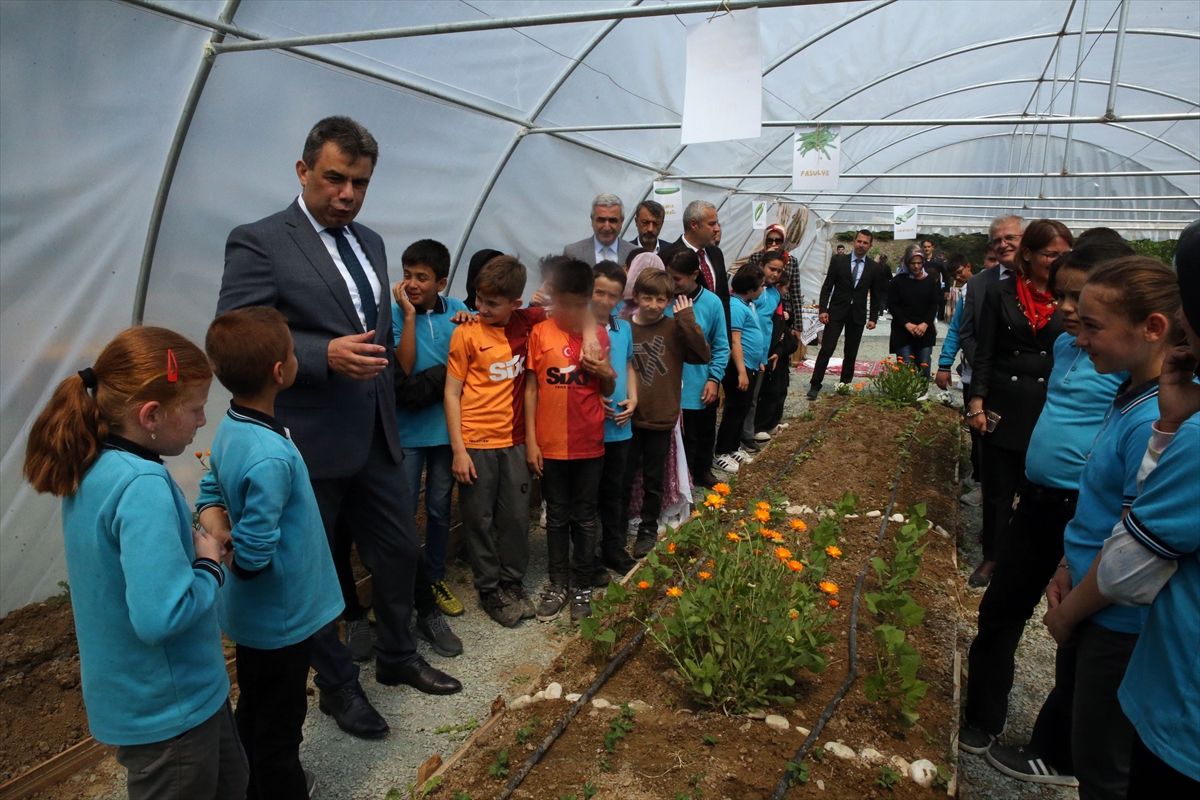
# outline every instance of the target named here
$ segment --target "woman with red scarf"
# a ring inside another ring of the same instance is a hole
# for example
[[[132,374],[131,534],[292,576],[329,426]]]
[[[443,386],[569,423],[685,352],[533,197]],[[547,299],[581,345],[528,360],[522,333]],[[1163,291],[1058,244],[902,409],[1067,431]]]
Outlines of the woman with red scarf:
[[[800,332],[803,328],[803,320],[802,309],[804,305],[800,281],[800,271],[797,259],[787,251],[787,234],[783,225],[773,224],[765,228],[763,247],[748,257],[747,264],[761,266],[767,252],[780,252],[785,262],[785,271],[790,279],[788,293],[783,302],[785,312],[787,312],[789,325],[792,330]]]
[[[983,561],[969,580],[973,586],[987,586],[1003,542],[1016,489],[1024,471],[1025,453],[1046,397],[1046,384],[1053,366],[1054,341],[1065,331],[1054,298],[1048,288],[1050,266],[1056,258],[1073,247],[1073,236],[1067,227],[1057,220],[1040,219],[1028,224],[1015,257],[1016,275],[988,286],[976,328],[976,355],[972,362],[971,399],[966,421],[982,435],[982,476],[985,516],[992,515],[994,525],[984,525]]]

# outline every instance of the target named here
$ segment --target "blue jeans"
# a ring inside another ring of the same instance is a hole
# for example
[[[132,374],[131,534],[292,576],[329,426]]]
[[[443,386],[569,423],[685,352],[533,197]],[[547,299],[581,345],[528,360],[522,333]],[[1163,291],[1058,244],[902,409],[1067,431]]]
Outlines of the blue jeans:
[[[920,369],[925,379],[930,377],[930,362],[932,351],[932,347],[915,347],[911,345],[904,345],[897,348],[895,355],[900,359],[907,360],[916,365],[923,364],[926,365]]]
[[[422,475],[425,474],[425,490],[426,528],[423,560],[427,578],[430,583],[435,583],[445,578],[452,492],[454,485],[452,469],[453,454],[449,445],[403,449],[403,467],[411,497],[415,500],[420,494]]]

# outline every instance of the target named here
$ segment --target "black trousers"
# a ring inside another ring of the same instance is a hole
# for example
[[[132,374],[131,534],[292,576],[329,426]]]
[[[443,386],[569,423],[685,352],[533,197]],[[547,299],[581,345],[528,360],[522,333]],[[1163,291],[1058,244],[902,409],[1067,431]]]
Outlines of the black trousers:
[[[769,431],[782,421],[785,403],[790,383],[790,368],[782,357],[776,369],[765,369],[755,413],[754,427],[756,432]]]
[[[552,584],[579,589],[591,586],[593,582],[595,554],[600,535],[597,501],[604,460],[603,456],[585,459],[561,460],[544,459],[541,481],[542,491],[546,504],[546,527],[549,579]]]
[[[658,518],[661,514],[664,490],[665,471],[673,429],[659,431],[634,427],[630,441],[623,486],[621,519],[628,521],[633,482],[640,466],[643,482],[643,495],[638,537],[656,537],[658,530]]]
[[[629,439],[621,441],[606,442],[598,493],[598,512],[601,529],[599,548],[601,554],[619,553],[625,549],[627,542],[628,518],[622,518],[624,482],[630,444]],[[593,574],[608,574],[599,554],[594,561]]]
[[[349,477],[312,480],[312,485],[332,550],[339,525],[352,532],[363,564],[372,575],[372,604],[377,622],[376,664],[390,668],[408,665],[418,659],[414,637],[409,627],[414,605],[414,588],[421,565],[420,541],[415,524],[413,499],[409,495],[402,464],[394,463],[385,439],[381,422],[377,417],[373,441],[365,464],[359,472]],[[316,671],[315,683],[321,690],[336,690],[357,683],[359,670],[346,647],[338,638],[336,622],[331,622],[313,635],[312,665]]]
[[[694,484],[698,478],[711,470],[716,438],[718,411],[718,403],[715,401],[701,409],[695,410],[683,409],[682,414],[682,434],[686,459]]]
[[[811,386],[820,388],[829,362],[837,346],[838,340],[844,329],[845,337],[840,381],[847,384],[853,380],[855,361],[866,323],[857,324],[846,317],[836,319],[831,316],[829,323],[825,325],[822,335],[822,343],[816,361],[812,378],[810,382]]]
[[[738,387],[737,369],[732,367],[727,371],[724,382],[724,409],[716,439],[715,450],[716,455],[725,455],[738,449],[741,443],[741,436],[744,423],[753,403],[753,391],[759,370],[745,370],[749,381],[749,388],[741,391]]]
[[[982,467],[981,486],[983,503],[981,541],[984,560],[996,560],[1006,536],[1016,490],[1024,474],[1025,452],[998,447],[992,444],[986,434],[982,438]]]
[[[312,637],[296,644],[278,649],[262,650],[236,644],[237,676],[240,694],[234,716],[237,730],[249,763],[249,783],[246,794],[247,800],[307,800],[308,795],[305,776],[299,759],[299,747],[303,739],[302,728],[307,710],[306,684],[310,666]]]
[[[1004,547],[999,550],[999,559],[979,608],[978,631],[969,651],[969,677],[965,717],[968,724],[996,736],[1004,730],[1009,696],[1014,681],[1015,653],[1026,624],[1031,617],[1064,552],[1063,532],[1075,513],[1078,492],[1050,489],[1022,479]]]
[[[1127,800],[1161,800],[1165,798],[1175,798],[1200,797],[1200,782],[1176,770],[1152,752],[1145,744],[1135,729],[1131,757]]]

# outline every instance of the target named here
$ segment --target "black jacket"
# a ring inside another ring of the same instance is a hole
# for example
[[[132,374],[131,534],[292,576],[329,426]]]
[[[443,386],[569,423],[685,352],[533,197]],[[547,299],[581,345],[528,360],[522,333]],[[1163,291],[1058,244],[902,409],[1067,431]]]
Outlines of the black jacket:
[[[935,344],[937,333],[935,323],[938,308],[942,302],[941,288],[933,275],[927,275],[921,280],[916,280],[907,273],[901,273],[892,278],[888,286],[887,306],[892,317],[889,345],[890,352],[896,353],[901,346],[931,347]],[[928,326],[923,337],[915,337],[904,327],[909,323],[918,324],[925,322]]]
[[[868,294],[870,298],[869,320],[873,322],[877,320],[882,292],[884,270],[873,259],[865,258],[862,274],[856,287],[853,279],[851,253],[832,257],[825,280],[820,291],[819,313],[828,313],[832,321],[848,320],[851,325],[864,326],[868,320],[867,306]]]
[[[708,286],[703,280],[703,271],[701,271],[701,283],[720,298],[724,308],[728,332],[730,316],[730,300],[729,283],[722,251],[718,247],[710,246],[705,249],[705,256],[713,274],[716,286]],[[676,253],[689,249],[681,237],[674,242],[662,249],[658,255],[665,265],[669,264]]]
[[[975,331],[976,342],[971,387],[972,397],[984,397],[984,408],[1002,415],[993,433],[987,434],[992,444],[1005,449],[1025,451],[1045,401],[1048,381],[1053,365],[1053,344],[1065,328],[1057,310],[1042,329],[1035,333],[1017,301],[1015,280],[1006,280],[988,285]]]

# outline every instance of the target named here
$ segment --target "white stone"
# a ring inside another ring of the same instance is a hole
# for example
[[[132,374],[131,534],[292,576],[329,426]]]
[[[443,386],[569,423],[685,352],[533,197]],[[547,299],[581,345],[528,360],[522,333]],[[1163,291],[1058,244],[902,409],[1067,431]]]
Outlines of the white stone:
[[[652,706],[641,700],[634,700],[628,704],[631,710],[632,710],[636,713],[644,713],[652,710]]]
[[[808,736],[810,732],[810,729],[800,726],[796,726],[796,731],[804,736]]]
[[[883,765],[887,761],[886,757],[882,753],[875,749],[867,746],[860,751],[859,756],[863,761],[870,765],[875,766]]]
[[[765,720],[767,727],[780,731],[787,731],[790,726],[786,718],[782,716],[773,714],[767,716]]]
[[[578,693],[571,693],[566,695],[565,694],[565,699],[573,703],[579,700],[582,695]]]
[[[603,698],[597,697],[592,700],[592,704],[594,708],[600,709],[609,708],[612,704],[607,700]]]
[[[523,695],[512,700],[508,704],[508,710],[519,710],[527,707],[533,704],[533,700],[531,696],[527,695]]]
[[[897,755],[890,758],[890,763],[895,771],[903,775],[909,774],[911,764],[902,757]]]
[[[561,684],[557,682],[553,682],[548,685],[544,691],[544,695],[546,699],[560,699],[563,694],[563,688]]]
[[[927,759],[920,759],[910,764],[910,776],[913,781],[924,788],[930,788],[937,775],[937,766]]]
[[[824,781],[819,779],[816,783],[819,790],[823,791],[825,790],[825,786]]]
[[[892,515],[889,519],[893,522],[901,523],[905,522],[903,514],[897,513]]]
[[[940,526],[935,526],[934,528],[935,532],[942,536],[944,538],[950,538],[950,534],[945,529]]]
[[[801,513],[809,514],[813,514],[813,509],[806,505],[800,505]]]
[[[545,690],[541,690],[533,695],[533,702],[538,702],[546,700],[547,696]]]
[[[748,732],[751,728],[752,724],[751,722],[747,722],[738,728],[740,732]]]
[[[856,519],[860,518],[858,514],[848,514],[843,516],[843,518],[849,520]]]
[[[803,507],[798,505],[793,505],[786,507],[785,512],[790,516],[797,516],[803,513]]]
[[[874,510],[867,512],[865,516],[868,518],[878,518],[882,516],[882,511],[878,510]]]
[[[747,713],[746,716],[748,719],[757,720],[765,720],[767,716],[765,711],[760,709],[756,709]]]
[[[829,742],[824,745],[825,751],[839,758],[849,760],[858,757],[853,749],[839,742]]]

